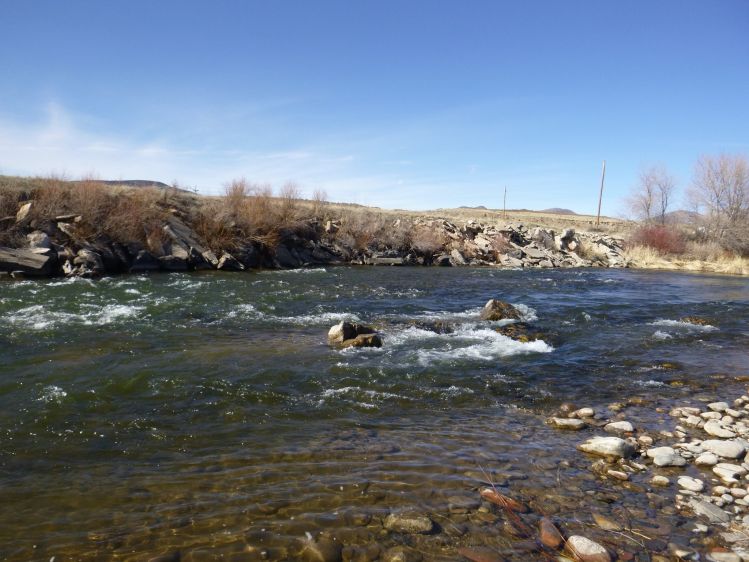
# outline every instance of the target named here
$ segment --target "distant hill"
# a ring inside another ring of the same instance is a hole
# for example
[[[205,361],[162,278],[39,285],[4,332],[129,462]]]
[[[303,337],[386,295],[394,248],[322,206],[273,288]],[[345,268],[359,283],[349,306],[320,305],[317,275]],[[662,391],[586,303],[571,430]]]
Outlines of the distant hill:
[[[702,216],[698,213],[693,211],[681,210],[677,210],[668,213],[665,215],[666,223],[671,224],[689,224],[697,222]]]
[[[486,210],[488,209],[484,206],[460,206],[459,209],[465,209],[482,210]]]
[[[132,187],[166,189],[172,187],[162,182],[150,180],[102,180],[98,182],[100,183],[108,185],[120,185]]]
[[[545,209],[539,212],[546,213],[554,214],[571,215],[575,215],[579,214],[572,210],[563,208],[548,208],[550,209]]]

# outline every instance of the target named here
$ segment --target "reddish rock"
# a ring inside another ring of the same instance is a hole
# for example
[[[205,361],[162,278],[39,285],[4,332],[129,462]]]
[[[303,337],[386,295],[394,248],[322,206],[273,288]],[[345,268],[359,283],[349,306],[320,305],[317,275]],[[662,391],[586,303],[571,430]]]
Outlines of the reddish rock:
[[[547,517],[543,517],[539,522],[539,536],[542,544],[553,549],[558,549],[563,544],[564,540],[560,532],[551,520]]]

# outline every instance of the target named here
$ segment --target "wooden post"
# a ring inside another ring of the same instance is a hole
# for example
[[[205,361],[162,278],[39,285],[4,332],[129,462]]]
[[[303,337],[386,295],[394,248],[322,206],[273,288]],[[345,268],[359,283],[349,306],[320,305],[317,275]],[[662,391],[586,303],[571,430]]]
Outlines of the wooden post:
[[[600,222],[601,207],[603,190],[604,188],[604,183],[606,167],[606,162],[604,159],[603,164],[601,182],[599,197],[598,210],[596,224],[596,226],[599,226]]]
[[[503,210],[503,216],[506,221],[507,216],[506,213],[506,200],[507,192],[507,188],[505,185],[504,190]]]

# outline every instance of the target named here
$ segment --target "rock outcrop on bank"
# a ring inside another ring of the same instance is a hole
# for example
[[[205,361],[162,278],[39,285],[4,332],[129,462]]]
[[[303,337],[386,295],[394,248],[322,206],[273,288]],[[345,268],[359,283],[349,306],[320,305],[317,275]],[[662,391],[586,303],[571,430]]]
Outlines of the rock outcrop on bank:
[[[561,232],[540,228],[531,229],[519,223],[497,226],[471,221],[461,225],[445,220],[414,220],[405,225],[401,219],[392,222],[392,228],[427,234],[432,243],[400,242],[388,248],[388,242],[371,240],[366,244],[342,233],[345,225],[340,221],[307,220],[293,231],[283,231],[272,241],[255,238],[232,243],[230,251],[209,245],[199,234],[188,215],[175,208],[166,210],[161,226],[149,234],[145,241],[117,240],[105,235],[92,235],[81,225],[87,221],[80,215],[63,215],[43,219],[33,218],[33,201],[22,204],[16,216],[2,218],[2,227],[13,234],[18,247],[0,247],[0,272],[18,277],[37,276],[95,277],[107,274],[202,270],[241,271],[260,268],[294,268],[335,264],[457,266],[488,266],[514,268],[598,267],[626,267],[622,240],[595,233],[579,233],[567,228]]]

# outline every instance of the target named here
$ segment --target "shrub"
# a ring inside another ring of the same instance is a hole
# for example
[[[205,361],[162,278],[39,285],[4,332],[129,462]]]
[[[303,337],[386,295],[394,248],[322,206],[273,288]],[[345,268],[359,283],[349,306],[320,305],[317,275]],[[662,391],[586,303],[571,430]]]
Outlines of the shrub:
[[[662,254],[670,254],[679,255],[684,253],[686,249],[686,239],[683,233],[679,230],[675,228],[663,226],[642,226],[634,231],[629,239],[630,244],[651,248]]]

